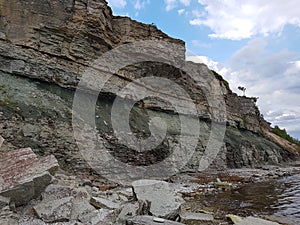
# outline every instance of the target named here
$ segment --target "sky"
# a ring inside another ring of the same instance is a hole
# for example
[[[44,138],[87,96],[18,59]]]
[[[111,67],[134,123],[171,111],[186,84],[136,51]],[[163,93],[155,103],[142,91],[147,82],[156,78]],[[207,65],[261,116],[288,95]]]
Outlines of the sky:
[[[187,50],[187,60],[192,60],[198,62],[204,62],[210,68],[221,74],[229,83],[232,90],[238,94],[243,95],[236,87],[241,86],[246,87],[246,95],[250,97],[259,97],[258,104],[261,112],[266,120],[287,130],[289,134],[296,138],[300,139],[300,11],[299,0],[108,0],[108,4],[112,7],[114,15],[128,16],[137,21],[150,24],[154,23],[159,29],[171,36],[185,41]]]

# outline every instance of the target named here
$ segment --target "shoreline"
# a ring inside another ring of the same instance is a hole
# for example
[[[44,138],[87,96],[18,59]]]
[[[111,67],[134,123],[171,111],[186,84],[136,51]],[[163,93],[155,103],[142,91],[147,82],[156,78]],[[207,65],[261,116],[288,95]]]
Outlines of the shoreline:
[[[292,225],[296,225],[300,222],[287,217],[275,216],[269,211],[261,212],[247,209],[250,207],[258,207],[250,203],[244,202],[240,199],[230,199],[234,202],[239,202],[244,205],[234,210],[231,214],[230,207],[221,209],[220,211],[219,202],[224,204],[229,196],[234,195],[241,190],[246,191],[254,187],[258,188],[266,186],[272,186],[272,184],[279,183],[280,179],[294,176],[300,173],[300,169],[299,162],[294,162],[289,164],[277,166],[263,166],[259,168],[253,168],[229,169],[222,171],[208,171],[200,173],[179,174],[176,182],[183,183],[190,184],[190,186],[186,185],[184,191],[178,191],[188,203],[184,205],[183,210],[189,212],[193,212],[208,213],[213,215],[217,221],[223,224],[232,224],[227,216],[228,214],[244,218],[252,216],[281,224]],[[231,208],[233,208],[236,203],[232,204]],[[215,187],[219,183],[220,187]],[[191,181],[187,181],[189,177]],[[231,205],[230,203],[226,203],[226,204]]]
[[[244,212],[245,208],[238,213],[227,211],[221,207],[214,208],[210,206],[210,199],[217,198],[217,202],[222,202],[226,200],[226,195],[234,193],[242,188],[261,183],[276,182],[281,178],[292,176],[300,172],[300,167],[298,161],[294,163],[280,166],[263,166],[259,168],[250,168],[219,170],[206,171],[199,173],[181,173],[176,175],[165,181],[156,181],[165,184],[170,188],[163,187],[157,194],[163,193],[164,190],[170,191],[175,198],[179,198],[183,200],[177,212],[179,216],[177,219],[182,224],[192,225],[197,224],[217,224],[228,225],[233,224],[228,217],[228,214],[232,214],[241,219],[253,216],[269,221],[274,221],[278,224],[297,225],[297,223],[288,218],[277,217],[272,215],[255,213],[248,210]],[[87,178],[63,174],[64,171],[61,170],[55,174],[52,182],[42,195],[43,198],[34,199],[26,205],[13,209],[6,208],[7,211],[2,211],[7,219],[14,218],[10,221],[18,221],[17,224],[28,225],[32,224],[41,225],[49,224],[42,220],[43,216],[38,216],[36,212],[40,205],[46,204],[53,207],[53,199],[60,195],[65,196],[65,190],[68,189],[71,194],[75,193],[74,200],[79,193],[87,193],[87,197],[84,204],[81,199],[80,207],[85,207],[90,204],[96,207],[97,210],[90,214],[87,221],[94,219],[96,214],[106,212],[107,214],[102,220],[106,222],[102,224],[126,224],[124,223],[111,223],[122,216],[121,221],[129,221],[133,218],[146,216],[149,221],[149,212],[147,210],[141,214],[134,214],[141,208],[145,211],[144,205],[140,206],[140,201],[137,197],[133,186],[126,186],[109,185],[110,182],[104,182],[101,187],[97,185],[92,181]],[[196,222],[186,222],[186,215],[200,216]],[[133,209],[138,209],[131,214],[123,216],[121,212],[125,209]],[[162,206],[166,203],[155,196],[151,196],[153,205],[158,200]],[[86,223],[70,222],[57,223],[61,225],[86,224]],[[206,217],[211,217],[209,221],[205,221]],[[93,199],[100,202],[92,202],[91,199]],[[162,194],[161,199],[166,198]],[[114,209],[110,208],[113,204]],[[148,189],[147,185],[144,186]]]

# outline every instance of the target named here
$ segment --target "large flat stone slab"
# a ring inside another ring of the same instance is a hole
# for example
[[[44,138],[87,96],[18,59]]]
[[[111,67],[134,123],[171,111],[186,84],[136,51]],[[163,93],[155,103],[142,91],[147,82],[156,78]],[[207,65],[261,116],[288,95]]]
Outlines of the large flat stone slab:
[[[85,215],[89,214],[97,209],[89,204],[90,196],[86,189],[82,187],[77,188],[68,186],[57,185],[51,184],[45,190],[42,195],[43,199],[38,205],[34,207],[35,210],[39,217],[46,222],[54,222],[65,219],[66,220],[77,220]],[[62,204],[62,200],[68,200],[67,206]],[[57,212],[63,211],[59,209],[62,208],[66,214],[57,214]],[[66,218],[56,219],[63,216]]]
[[[173,221],[161,219],[151,216],[138,216],[128,219],[126,224],[131,225],[165,225],[183,225],[185,224]]]
[[[167,219],[174,220],[179,215],[181,206],[185,202],[182,198],[176,195],[172,188],[170,188],[168,183],[163,181],[151,180],[139,180],[132,183],[134,193],[138,200],[147,201],[151,202],[150,212],[155,216]]]
[[[207,223],[214,220],[214,218],[212,215],[201,213],[186,213],[188,212],[180,214],[182,224],[183,223],[190,223],[205,224],[209,224]]]
[[[90,201],[91,204],[97,208],[115,209],[116,209],[120,208],[120,204],[116,203],[104,198],[94,197],[92,197]]]
[[[234,223],[237,225],[280,225],[279,223],[273,222],[266,220],[258,218],[252,217],[250,217],[252,216],[248,217],[241,221],[242,222]]]
[[[39,196],[44,189],[48,186],[52,178],[49,172],[51,172],[59,166],[56,158],[52,155],[44,157],[39,157],[29,148],[20,149],[6,152],[0,152],[0,195],[11,198],[11,201],[15,203],[17,206],[25,204],[33,198]]]
[[[43,202],[34,207],[34,209],[37,214],[39,218],[46,222],[54,222],[67,221],[71,219],[73,203],[74,199],[73,197],[67,197],[65,198],[64,198],[48,202],[47,201],[43,201]]]

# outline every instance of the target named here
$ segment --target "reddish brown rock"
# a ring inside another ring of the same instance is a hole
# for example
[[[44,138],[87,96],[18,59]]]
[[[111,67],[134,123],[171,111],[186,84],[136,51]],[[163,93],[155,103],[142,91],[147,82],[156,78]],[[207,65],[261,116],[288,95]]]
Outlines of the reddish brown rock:
[[[58,167],[58,163],[55,157],[51,155],[50,156],[42,157],[38,158],[36,154],[29,148],[25,148],[7,152],[0,152],[0,195],[7,197],[10,197],[13,202],[18,206],[26,203],[33,198],[38,196],[49,184],[52,178],[49,172],[53,171],[54,169]]]

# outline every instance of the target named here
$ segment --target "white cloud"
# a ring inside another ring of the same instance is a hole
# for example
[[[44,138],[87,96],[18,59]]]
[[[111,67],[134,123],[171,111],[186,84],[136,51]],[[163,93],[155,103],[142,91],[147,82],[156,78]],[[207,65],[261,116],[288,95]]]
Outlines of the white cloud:
[[[182,15],[185,11],[185,9],[179,9],[178,12],[179,15]]]
[[[197,0],[200,4],[204,5],[207,16],[205,19],[197,17],[190,21],[190,25],[202,25],[207,26],[214,32],[209,37],[237,40],[251,37],[260,34],[266,36],[272,33],[280,33],[283,29],[285,25],[290,24],[300,27],[300,15],[299,0],[293,0],[284,1],[280,0],[245,0],[241,1],[237,0],[213,0],[215,1],[207,0]]]
[[[246,92],[248,96],[257,96],[260,98],[258,103],[262,113],[268,121],[272,122],[273,125],[278,125],[292,132],[300,130],[299,124],[300,118],[300,106],[299,102],[300,96],[300,62],[295,60],[296,56],[295,54],[285,50],[269,56],[267,51],[268,43],[263,39],[258,39],[249,42],[247,45],[235,53],[231,59],[229,64],[230,72],[226,74],[226,78],[235,90],[237,86],[241,84],[247,88]]]
[[[180,2],[182,4],[186,7],[190,6],[191,0],[179,0],[179,1],[178,3],[178,0],[164,0],[164,1],[166,5],[165,9],[166,11],[170,11],[174,9],[178,6],[179,3]],[[179,15],[183,14],[183,12],[181,8],[180,10],[178,10]]]
[[[202,17],[206,14],[198,10],[192,10],[192,15],[197,18],[198,18]]]
[[[192,40],[191,43],[193,46],[203,48],[207,48],[205,49],[210,48],[213,46],[213,45],[209,43],[207,43],[197,40]]]
[[[217,72],[218,73],[223,75],[228,73],[228,69],[224,66],[220,64],[221,63],[215,61],[211,59],[206,56],[187,56],[186,59],[187,61],[191,61],[197,63],[203,63],[207,65],[208,67],[209,68]]]
[[[183,5],[187,7],[188,6],[190,5],[191,1],[192,0],[180,0],[180,1]]]
[[[136,0],[134,4],[134,8],[137,10],[142,10],[140,9],[146,8],[144,7],[148,4],[150,4],[150,0],[140,1],[142,0]]]
[[[170,11],[177,7],[177,0],[164,0],[166,5],[165,9],[166,11]]]
[[[236,87],[243,86],[247,88],[246,95],[250,97],[259,97],[258,103],[261,113],[265,116],[266,120],[270,122],[274,125],[278,125],[283,128],[286,128],[288,132],[295,134],[300,134],[300,102],[299,104],[300,94],[300,60],[296,59],[296,55],[285,50],[272,55],[268,54],[268,42],[264,39],[257,39],[251,41],[233,55],[228,64],[223,65],[205,56],[190,56],[186,58],[191,61],[206,63],[209,68],[214,70],[223,76],[229,83],[232,90],[237,93],[242,94]],[[300,139],[300,135],[296,137]]]
[[[109,5],[113,7],[119,8],[123,8],[125,7],[127,3],[126,0],[108,0]]]

